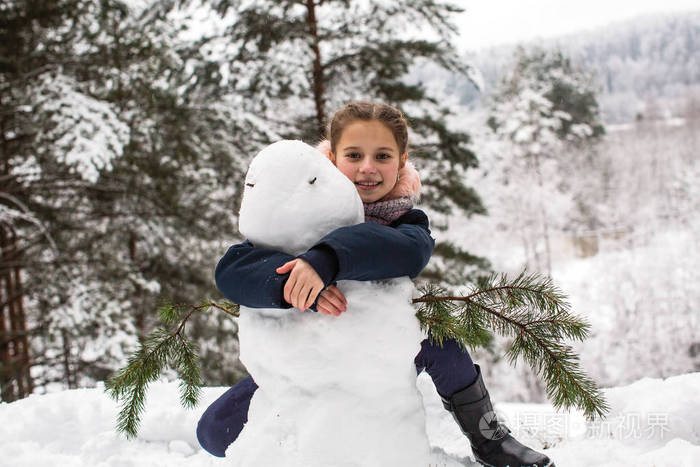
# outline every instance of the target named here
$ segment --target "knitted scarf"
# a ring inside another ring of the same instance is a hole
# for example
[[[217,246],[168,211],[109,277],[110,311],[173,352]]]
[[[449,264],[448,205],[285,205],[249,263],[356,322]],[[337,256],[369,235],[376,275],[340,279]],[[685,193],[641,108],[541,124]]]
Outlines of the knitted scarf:
[[[406,196],[398,198],[378,201],[370,203],[363,203],[365,214],[365,222],[376,222],[387,226],[414,207],[410,196]]]

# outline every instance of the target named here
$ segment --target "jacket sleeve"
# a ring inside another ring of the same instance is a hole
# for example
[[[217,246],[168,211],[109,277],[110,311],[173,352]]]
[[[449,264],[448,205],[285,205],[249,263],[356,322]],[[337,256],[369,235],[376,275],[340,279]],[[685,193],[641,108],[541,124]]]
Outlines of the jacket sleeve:
[[[215,270],[215,280],[218,289],[225,297],[235,303],[253,308],[291,308],[290,304],[283,299],[283,289],[289,274],[278,274],[275,269],[294,258],[294,256],[270,249],[255,247],[248,239],[245,242],[231,246],[223,257],[219,261]]]
[[[408,275],[412,278],[416,277],[427,264],[433,252],[435,241],[430,235],[428,218],[423,211],[415,209],[403,215],[397,222],[396,226],[387,226],[372,222],[367,222],[334,230],[324,237],[306,253],[298,256],[307,260],[316,269],[315,258],[309,258],[309,253],[321,250],[334,252],[337,263],[332,270],[337,271],[330,281],[345,280],[377,280]]]
[[[434,248],[434,240],[430,235],[428,217],[421,210],[411,210],[395,222],[396,226],[385,226],[371,222],[340,228],[329,233],[310,249],[298,257],[306,260],[318,273],[326,286],[338,280],[376,280],[404,276],[416,277],[427,264]],[[216,286],[225,297],[235,303],[253,308],[292,308],[284,299],[283,292],[289,273],[280,275],[276,272],[277,268],[296,257],[275,250],[255,247],[249,240],[242,243],[231,246],[218,263],[215,272]],[[317,311],[315,302],[309,309]]]

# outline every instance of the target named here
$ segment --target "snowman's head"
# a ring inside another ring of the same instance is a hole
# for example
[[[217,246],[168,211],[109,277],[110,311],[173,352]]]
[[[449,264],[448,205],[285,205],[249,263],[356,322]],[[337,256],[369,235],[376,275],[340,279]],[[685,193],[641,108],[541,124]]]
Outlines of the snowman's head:
[[[318,150],[298,140],[282,140],[268,146],[259,152],[251,162],[245,181],[245,187],[239,217],[239,231],[256,246],[270,248],[296,255],[307,250],[327,233],[339,227],[361,223],[364,219],[364,211],[362,202],[353,183],[345,176]]]

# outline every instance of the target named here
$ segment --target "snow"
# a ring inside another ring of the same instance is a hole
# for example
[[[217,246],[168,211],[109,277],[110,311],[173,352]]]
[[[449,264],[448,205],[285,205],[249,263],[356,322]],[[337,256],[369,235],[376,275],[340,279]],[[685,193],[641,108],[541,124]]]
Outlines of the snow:
[[[129,441],[115,432],[117,405],[101,387],[69,390],[45,395],[34,394],[17,402],[0,404],[0,467],[33,467],[53,465],[64,467],[188,466],[195,467],[231,465],[231,458],[215,458],[200,448],[195,437],[196,424],[203,410],[225,391],[227,387],[204,387],[198,408],[191,410],[180,407],[177,383],[161,381],[150,385],[141,431],[135,440]],[[510,403],[494,401],[494,408],[506,421],[516,438],[536,449],[548,446],[544,451],[559,467],[622,467],[695,467],[700,461],[700,372],[665,378],[643,378],[626,386],[602,389],[613,409],[604,424],[587,424],[579,412],[556,412],[547,404]],[[442,407],[429,376],[423,373],[416,379],[425,407],[427,432],[432,446],[460,458],[470,455],[466,442],[450,415]],[[387,448],[387,457],[396,450]]]
[[[56,154],[58,160],[71,166],[83,179],[95,183],[99,176],[99,171],[104,169],[111,170],[112,160],[121,156],[129,138],[129,126],[120,120],[114,105],[93,98],[81,91],[76,81],[64,75],[52,76],[48,73],[41,76],[41,84],[35,93],[40,96],[34,111],[36,115],[48,114],[56,126],[41,136],[52,142],[53,146],[60,149]]]
[[[339,281],[337,285],[348,301],[347,311],[338,317],[309,311],[241,308],[239,325],[240,359],[259,386],[252,398],[246,426],[226,452],[235,466],[282,465],[290,467],[337,466],[358,467],[439,463],[447,467],[460,465],[438,451],[432,454],[425,428],[425,417],[416,385],[414,359],[424,338],[411,301],[415,289],[409,277],[402,277],[391,280],[374,282]],[[239,218],[240,230],[252,243],[295,254],[306,251],[325,234],[337,228],[362,222],[364,218],[362,203],[354,185],[320,152],[303,142],[284,140],[266,147],[251,161]]]
[[[700,372],[665,378],[643,378],[627,386],[607,389],[603,392],[613,409],[605,421],[589,425],[587,431],[566,439],[550,451],[552,458],[562,465],[584,465],[575,463],[587,460],[587,465],[613,466],[639,466],[643,465],[670,466],[695,466],[700,460],[700,400],[696,397],[700,390]],[[605,452],[605,456],[600,455],[601,451]]]
[[[413,284],[407,277],[381,283],[342,281],[337,284],[348,300],[348,310],[338,317],[293,309],[262,311],[242,308],[239,335],[242,361],[260,386],[253,396],[249,412],[249,422],[226,454],[235,461],[230,465],[340,466],[431,465],[460,466],[439,453],[431,453],[425,426],[425,417],[415,383],[416,374],[413,359],[420,349],[422,337],[411,303]]]
[[[270,248],[296,255],[306,251],[321,238],[335,228],[358,223],[364,221],[364,212],[361,200],[352,182],[348,179],[324,156],[314,148],[298,140],[282,140],[267,146],[252,160],[246,176],[244,193],[239,219],[239,231],[257,246]]]
[[[97,388],[71,390],[43,395],[34,394],[17,402],[0,404],[0,431],[4,436],[2,443],[3,454],[0,458],[0,466],[27,467],[54,465],[64,467],[93,466],[178,466],[193,465],[202,466],[217,465],[212,456],[199,448],[195,434],[195,429],[199,414],[195,411],[180,408],[177,383],[157,382],[149,388],[146,413],[138,439],[129,442],[115,431],[118,406],[104,391],[101,383]],[[204,388],[200,405],[212,403],[226,388]]]
[[[223,459],[211,456],[199,447],[194,433],[200,414],[228,387],[205,387],[197,410],[186,410],[180,406],[177,382],[160,381],[150,386],[139,437],[130,442],[115,431],[118,406],[104,391],[102,386],[58,392],[0,404],[0,466],[156,466],[281,465],[342,465],[323,458],[338,453],[355,457],[345,465],[372,465],[370,459],[394,466],[399,455],[414,455],[400,465],[427,465],[414,453],[425,455],[426,442],[434,458],[455,459],[471,466],[469,445],[449,413],[443,409],[430,377],[423,372],[416,379],[412,359],[421,340],[409,301],[414,290],[406,278],[378,283],[340,282],[349,303],[348,311],[339,317],[293,311],[269,317],[269,312],[242,309],[240,323],[241,357],[261,386],[250,408],[248,425]],[[695,466],[700,460],[700,373],[689,373],[663,379],[643,377],[628,385],[602,389],[612,411],[603,422],[587,423],[579,410],[557,412],[548,404],[516,403],[493,399],[495,409],[519,441],[546,454],[560,466]],[[275,162],[270,173],[285,177],[295,191],[304,192],[309,172],[288,172]],[[310,157],[323,157],[297,144],[284,143],[279,149],[299,148]],[[254,169],[247,175],[257,188],[265,185]],[[245,202],[258,203],[249,191]],[[308,203],[322,203],[322,196]],[[498,382],[486,380],[487,388]],[[281,463],[277,456],[289,454]],[[310,437],[316,450],[309,450]]]

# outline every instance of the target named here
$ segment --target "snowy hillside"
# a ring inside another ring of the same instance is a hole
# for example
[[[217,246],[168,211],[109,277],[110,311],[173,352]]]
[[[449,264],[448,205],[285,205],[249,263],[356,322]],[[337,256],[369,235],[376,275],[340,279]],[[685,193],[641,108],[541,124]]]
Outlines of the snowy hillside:
[[[228,460],[211,456],[199,448],[195,435],[195,426],[202,410],[228,388],[205,388],[199,408],[189,411],[181,408],[178,401],[177,384],[161,382],[151,386],[146,413],[138,439],[129,442],[113,430],[118,406],[99,388],[70,390],[46,395],[32,395],[25,399],[0,406],[0,467],[58,466],[63,467],[99,466],[103,467],[212,466],[228,465]],[[700,373],[691,373],[664,379],[643,378],[627,386],[605,389],[605,394],[612,407],[609,417],[601,424],[587,424],[579,413],[558,413],[546,404],[520,404],[496,403],[495,408],[503,417],[517,438],[546,453],[561,467],[609,466],[662,467],[693,467],[700,464]],[[423,373],[418,377],[418,387],[423,395],[428,419],[427,430],[432,444],[458,458],[470,455],[466,442],[447,412],[443,410],[428,376]]]
[[[700,88],[700,57],[698,45],[700,41],[700,10],[686,12],[645,15],[588,30],[576,31],[562,36],[528,40],[519,44],[529,48],[540,46],[548,49],[559,48],[584,68],[595,72],[599,91],[597,98],[601,106],[604,122],[614,124],[633,121],[638,115],[647,118],[664,118],[670,115],[682,115],[695,106]],[[443,89],[445,96],[466,106],[478,105],[483,95],[472,83],[434,65],[421,65],[414,68],[411,75],[416,81],[424,81],[433,92]],[[465,53],[467,60],[475,66],[482,78],[481,90],[488,94],[512,67],[516,44],[504,44]]]

